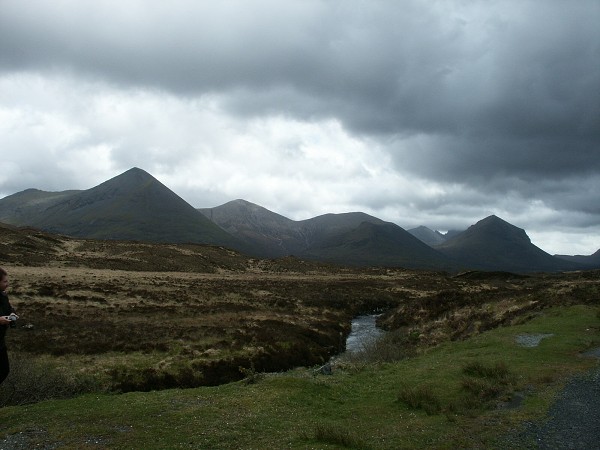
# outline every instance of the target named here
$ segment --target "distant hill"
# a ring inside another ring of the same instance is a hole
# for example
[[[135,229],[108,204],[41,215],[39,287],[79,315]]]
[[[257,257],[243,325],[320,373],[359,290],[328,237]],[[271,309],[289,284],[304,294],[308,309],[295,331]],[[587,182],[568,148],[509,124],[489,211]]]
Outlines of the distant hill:
[[[252,203],[238,199],[217,207],[199,209],[203,214],[234,236],[257,249],[261,257],[278,257],[293,255],[302,258],[355,266],[391,266],[412,268],[445,269],[451,267],[451,262],[445,256],[434,250],[398,226],[361,212],[355,212],[336,214],[327,214],[300,221],[294,221]]]
[[[238,199],[214,208],[203,208],[199,211],[229,233],[244,242],[256,249],[260,256],[273,258],[291,255],[301,256],[310,247],[337,234],[352,230],[365,221],[376,223],[385,223],[378,218],[359,212],[336,214],[327,214],[300,221],[294,221],[250,202]]]
[[[430,246],[438,245],[442,243],[446,240],[446,236],[438,231],[432,230],[424,226],[419,226],[419,227],[407,230],[407,231],[418,239]]]
[[[443,235],[445,240],[447,240],[456,236],[464,231],[465,230],[449,230],[444,234]]]
[[[549,271],[559,271],[580,269],[582,267],[577,264],[554,257],[532,244],[525,231],[493,215],[476,223],[463,232],[434,247],[448,257],[458,262],[466,269],[495,270],[522,272]]]
[[[442,270],[452,270],[454,266],[451,260],[427,245],[400,227],[392,223],[385,222],[379,223],[363,222],[357,227],[347,231],[331,235],[308,248],[302,256],[315,259],[349,265],[372,266],[405,267],[419,269]]]
[[[243,249],[247,247],[209,220],[169,189],[149,174],[138,168],[133,168],[91,189],[80,191],[68,191],[61,193],[49,193],[33,190],[24,191],[0,200],[0,216],[7,223],[23,226],[32,226],[51,233],[59,233],[74,237],[101,239],[142,240],[154,242],[184,243],[182,242],[213,244]]]
[[[274,258],[294,254],[298,254],[301,248],[302,237],[295,222],[285,217],[270,211],[262,207],[244,200],[238,199],[217,207],[198,209],[202,214],[233,236],[249,244],[255,249],[255,253],[260,256]]]
[[[584,255],[576,255],[572,256],[566,255],[554,255],[558,258],[575,263],[579,264],[588,268],[596,269],[600,268],[600,249],[593,254],[588,256]]]
[[[361,212],[348,212],[350,213],[326,214],[297,222],[302,239],[302,243],[304,252],[308,249],[315,249],[334,239],[338,236],[356,229],[364,223],[381,224],[387,223],[382,220]]]
[[[423,243],[400,227],[364,213],[358,212],[335,214],[327,214],[300,221],[294,221],[247,201],[238,199],[217,207],[199,209],[203,214],[231,234],[256,249],[261,257],[279,257],[293,255],[303,258],[356,266],[398,266],[410,268],[420,268],[439,269],[448,268],[452,265],[446,257]]]
[[[29,189],[6,197],[0,200],[0,222],[8,224],[19,225],[28,224],[39,219],[40,215],[43,215],[46,209],[56,203],[82,191],[73,190],[58,192],[48,192],[35,189]]]

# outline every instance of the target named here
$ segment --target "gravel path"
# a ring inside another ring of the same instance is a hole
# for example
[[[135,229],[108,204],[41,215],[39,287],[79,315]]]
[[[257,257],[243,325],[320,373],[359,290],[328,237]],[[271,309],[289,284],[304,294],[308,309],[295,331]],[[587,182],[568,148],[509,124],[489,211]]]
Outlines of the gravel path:
[[[589,450],[600,449],[600,365],[587,373],[576,377],[570,380],[549,410],[546,422],[527,423],[523,432],[506,437],[502,444],[501,448],[523,449],[564,450]],[[600,348],[590,351],[586,356],[600,358]]]

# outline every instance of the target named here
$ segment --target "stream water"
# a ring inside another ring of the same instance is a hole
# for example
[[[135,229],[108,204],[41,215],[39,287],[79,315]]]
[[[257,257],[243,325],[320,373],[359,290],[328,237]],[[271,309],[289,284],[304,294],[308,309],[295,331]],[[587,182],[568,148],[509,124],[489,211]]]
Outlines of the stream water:
[[[376,320],[379,314],[375,314],[371,315],[364,315],[355,317],[352,321],[351,330],[346,342],[346,352],[355,352],[364,349],[365,345],[375,340],[383,334],[384,332],[376,326]]]

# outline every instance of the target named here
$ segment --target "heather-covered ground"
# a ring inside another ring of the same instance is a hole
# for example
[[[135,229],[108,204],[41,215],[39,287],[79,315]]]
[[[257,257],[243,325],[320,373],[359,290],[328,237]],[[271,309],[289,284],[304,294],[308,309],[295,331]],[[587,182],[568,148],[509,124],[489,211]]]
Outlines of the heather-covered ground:
[[[7,335],[13,371],[0,388],[0,434],[8,448],[89,448],[93,447],[128,448],[384,448],[491,448],[503,435],[516,436],[525,421],[542,420],[553,399],[571,375],[595,366],[596,360],[579,356],[582,352],[600,346],[600,275],[599,271],[524,275],[496,272],[467,272],[455,274],[397,269],[350,269],[286,258],[279,260],[256,260],[220,247],[81,240],[0,226],[0,264],[10,272],[10,297],[22,319]],[[376,311],[380,313],[379,323],[388,333],[358,354],[334,357],[328,372],[317,369],[343,350],[353,315]],[[521,345],[520,341],[545,336],[534,348]]]

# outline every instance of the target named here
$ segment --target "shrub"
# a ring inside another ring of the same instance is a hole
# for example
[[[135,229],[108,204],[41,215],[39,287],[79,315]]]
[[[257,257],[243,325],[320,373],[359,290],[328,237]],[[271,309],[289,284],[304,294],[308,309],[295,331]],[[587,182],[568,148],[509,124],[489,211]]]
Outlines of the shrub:
[[[204,377],[202,371],[197,370],[192,367],[187,366],[171,367],[167,369],[160,369],[149,367],[140,369],[124,366],[112,368],[109,372],[112,380],[112,389],[118,392],[128,392],[135,391],[150,392],[148,391],[176,388],[190,388],[200,386],[204,384]]]
[[[503,362],[498,362],[491,366],[487,366],[483,363],[479,361],[474,361],[463,367],[463,373],[468,376],[481,378],[485,378],[504,382],[506,383],[510,381],[511,373],[507,365]]]
[[[363,439],[347,429],[336,426],[320,424],[315,427],[314,434],[314,439],[322,443],[334,445],[346,448],[351,448],[367,450],[369,447]]]
[[[479,361],[474,361],[463,367],[462,373],[467,376],[463,378],[461,385],[464,395],[460,402],[462,409],[479,409],[485,407],[487,403],[499,398],[510,393],[515,377],[504,362],[498,362],[489,366]]]
[[[462,389],[472,395],[472,397],[480,402],[486,402],[498,398],[504,391],[503,386],[491,380],[474,378],[465,378],[462,382]]]
[[[398,395],[398,401],[405,404],[412,409],[420,409],[425,411],[429,415],[433,415],[438,413],[442,410],[442,406],[440,400],[433,391],[430,386],[424,385],[418,386],[406,386],[401,389]]]
[[[257,372],[252,362],[249,368],[241,366],[239,368],[240,373],[244,376],[244,384],[252,384],[256,383],[264,378],[265,374]]]
[[[5,406],[29,404],[51,399],[61,399],[72,398],[85,393],[103,390],[100,384],[90,377],[71,373],[63,369],[24,353],[11,353],[10,357],[11,371],[8,377],[0,387],[0,406]]]

